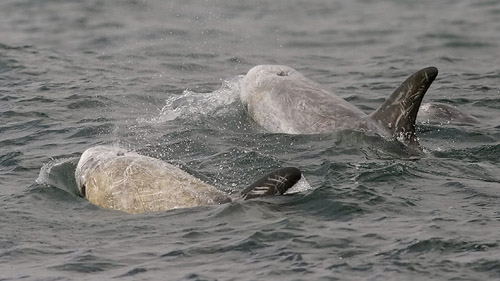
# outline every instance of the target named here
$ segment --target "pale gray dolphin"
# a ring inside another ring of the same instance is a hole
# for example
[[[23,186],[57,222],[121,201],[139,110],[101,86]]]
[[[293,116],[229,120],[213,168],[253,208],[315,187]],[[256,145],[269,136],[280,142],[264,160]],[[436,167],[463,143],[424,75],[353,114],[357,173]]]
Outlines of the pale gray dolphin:
[[[421,104],[418,114],[418,120],[422,122],[430,122],[449,123],[461,125],[480,125],[481,121],[463,110],[458,108],[453,105],[431,102],[433,103],[425,103]]]
[[[118,210],[133,214],[138,213],[160,211],[172,209],[226,203],[238,198],[247,199],[277,195],[282,195],[302,178],[300,170],[293,167],[281,168],[266,175],[240,192],[232,196],[196,178],[177,167],[158,159],[146,156],[117,147],[105,146],[96,146],[85,151],[81,156],[75,172],[75,178],[80,195],[84,197],[93,204],[110,209]]]
[[[328,91],[315,82],[305,77],[290,67],[277,65],[259,65],[250,69],[243,79],[240,97],[249,114],[257,123],[270,132],[293,134],[308,134],[325,133],[345,129],[352,129],[373,132],[386,137],[394,137],[403,143],[409,145],[419,145],[415,133],[415,121],[423,96],[437,75],[438,71],[435,67],[428,67],[416,72],[404,81],[382,105],[372,114],[368,115],[345,100]]]

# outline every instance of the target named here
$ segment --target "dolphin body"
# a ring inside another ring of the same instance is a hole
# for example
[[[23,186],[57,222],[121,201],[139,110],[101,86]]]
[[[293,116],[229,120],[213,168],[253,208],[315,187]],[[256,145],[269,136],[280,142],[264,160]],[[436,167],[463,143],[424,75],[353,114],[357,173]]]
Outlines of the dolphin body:
[[[481,124],[480,120],[466,112],[453,105],[440,103],[423,103],[420,107],[419,113],[417,118],[422,122],[431,122],[448,123],[462,125],[467,125],[472,126]]]
[[[345,129],[352,129],[373,132],[386,137],[393,137],[405,144],[411,146],[418,146],[418,142],[415,132],[415,121],[422,100],[427,90],[438,74],[437,67],[428,67],[416,72],[406,79],[376,111],[368,115],[350,103],[325,89],[315,82],[305,77],[290,67],[278,65],[258,65],[249,70],[243,80],[240,97],[252,119],[268,131],[276,133],[297,134],[310,134],[325,133]]]
[[[177,167],[161,160],[116,147],[108,146],[96,146],[85,151],[81,156],[75,172],[75,178],[80,195],[92,203],[105,208],[123,211],[131,214],[160,211],[172,209],[227,203],[239,198],[244,200],[249,199],[283,194],[300,180],[302,176],[299,169],[292,167],[281,168],[266,175],[240,192],[232,196],[198,179]]]

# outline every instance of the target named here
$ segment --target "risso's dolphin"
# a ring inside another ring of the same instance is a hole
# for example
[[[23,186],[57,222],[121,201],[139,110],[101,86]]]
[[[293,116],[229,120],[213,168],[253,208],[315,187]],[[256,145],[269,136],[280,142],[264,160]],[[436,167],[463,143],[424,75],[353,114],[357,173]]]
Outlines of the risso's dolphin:
[[[325,133],[345,129],[352,129],[373,132],[386,137],[393,137],[408,145],[419,145],[415,133],[415,121],[423,97],[427,90],[438,74],[438,70],[434,67],[428,67],[418,71],[405,80],[378,109],[370,115],[368,115],[345,100],[328,91],[315,82],[305,77],[290,67],[278,65],[259,65],[250,69],[243,79],[240,97],[249,114],[257,123],[270,132],[293,134],[308,134]]]
[[[462,125],[480,125],[481,121],[468,113],[460,109],[453,105],[446,104],[440,103],[423,103],[420,107],[418,114],[418,120],[428,123],[432,122],[447,123]]]
[[[118,210],[133,214],[199,206],[226,203],[230,202],[234,199],[249,199],[283,194],[300,180],[302,176],[299,169],[291,167],[281,168],[266,175],[240,192],[232,196],[196,178],[179,168],[161,160],[116,147],[108,146],[96,146],[85,151],[81,156],[75,172],[76,181],[80,195],[84,197],[93,204],[110,209]]]

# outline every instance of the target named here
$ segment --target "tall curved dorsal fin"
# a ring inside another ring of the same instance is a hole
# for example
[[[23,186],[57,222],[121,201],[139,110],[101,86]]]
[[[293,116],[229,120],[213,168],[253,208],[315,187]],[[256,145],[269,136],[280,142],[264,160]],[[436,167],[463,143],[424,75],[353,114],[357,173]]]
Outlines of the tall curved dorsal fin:
[[[259,197],[263,197],[276,195],[280,195],[284,194],[287,190],[297,183],[301,178],[301,172],[298,168],[292,167],[286,167],[274,171],[264,176],[246,188],[240,193],[240,197],[245,200]]]
[[[419,145],[415,133],[415,123],[417,114],[423,98],[426,92],[434,80],[437,76],[438,72],[437,68],[433,67],[427,67],[416,72],[404,81],[393,93],[371,116],[375,120],[382,126],[390,131],[393,136],[407,145]]]

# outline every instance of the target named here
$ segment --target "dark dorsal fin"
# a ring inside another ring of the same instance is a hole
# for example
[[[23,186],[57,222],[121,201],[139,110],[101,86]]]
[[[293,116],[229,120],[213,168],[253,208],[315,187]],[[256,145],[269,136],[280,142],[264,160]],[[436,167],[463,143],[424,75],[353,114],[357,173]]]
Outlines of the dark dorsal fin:
[[[284,194],[287,190],[297,183],[301,178],[301,172],[298,168],[292,167],[286,167],[274,171],[264,176],[246,188],[240,193],[240,197],[246,200],[258,197],[263,197],[276,195],[280,195]]]
[[[394,137],[408,145],[419,145],[415,133],[415,123],[417,114],[423,98],[427,90],[438,74],[437,68],[433,67],[428,67],[414,73],[401,84],[393,93],[371,116],[382,126],[389,130]]]

